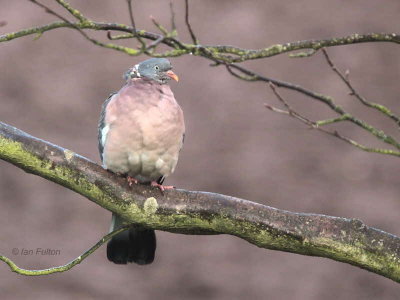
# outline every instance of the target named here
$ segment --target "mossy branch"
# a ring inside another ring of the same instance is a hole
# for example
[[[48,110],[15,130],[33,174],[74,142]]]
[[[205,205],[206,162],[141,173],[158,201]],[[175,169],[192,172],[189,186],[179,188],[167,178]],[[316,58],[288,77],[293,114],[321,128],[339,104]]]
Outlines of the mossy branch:
[[[105,170],[100,166],[73,152],[34,137],[4,123],[0,123],[0,159],[7,161],[28,172],[59,184],[84,196],[104,208],[120,215],[130,222],[147,228],[185,234],[229,234],[243,239],[259,247],[307,255],[324,257],[354,265],[376,273],[400,283],[400,238],[377,229],[365,225],[360,220],[335,217],[315,214],[297,213],[281,210],[245,200],[219,194],[181,190],[166,191],[164,195],[156,188],[142,185],[128,186],[125,179]]]
[[[368,34],[353,34],[348,36],[317,40],[307,40],[277,44],[261,49],[247,49],[226,45],[204,45],[185,43],[180,42],[172,37],[165,36],[159,44],[164,44],[172,48],[168,56],[180,56],[188,54],[207,57],[212,57],[228,63],[243,62],[249,60],[266,58],[298,50],[309,49],[318,50],[324,47],[328,47],[348,45],[359,43],[382,42],[387,42],[400,44],[400,35],[393,33],[372,33]],[[59,21],[44,25],[21,30],[19,31],[0,35],[0,42],[10,41],[14,39],[30,35],[41,35],[48,31],[60,28],[78,28],[83,30],[112,31],[131,33],[134,29],[130,26],[123,24],[96,22],[86,19],[82,22],[71,22],[71,23]],[[159,39],[161,35],[143,30],[136,30],[136,36],[146,39],[154,41]],[[114,49],[132,56],[143,54],[140,50],[128,47],[123,47],[119,46]],[[112,49],[114,48],[110,46],[98,45],[100,46]],[[161,56],[163,53],[154,53],[155,56]]]

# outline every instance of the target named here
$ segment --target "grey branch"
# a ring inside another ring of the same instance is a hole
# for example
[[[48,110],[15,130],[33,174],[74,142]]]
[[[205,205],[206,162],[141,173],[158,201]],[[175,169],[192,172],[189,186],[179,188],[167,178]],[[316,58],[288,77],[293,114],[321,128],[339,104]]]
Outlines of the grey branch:
[[[28,172],[59,184],[82,195],[104,208],[122,216],[132,223],[145,227],[176,233],[189,234],[229,234],[243,239],[259,247],[313,256],[320,256],[351,264],[379,274],[400,283],[400,238],[377,229],[367,226],[359,220],[322,215],[290,212],[270,207],[241,199],[214,193],[180,190],[167,191],[163,196],[157,188],[141,185],[129,187],[125,179],[105,170],[100,166],[73,152],[32,136],[4,123],[0,123],[0,158]]]
[[[324,133],[335,137],[357,148],[367,152],[376,153],[395,156],[400,157],[400,152],[395,150],[380,148],[374,148],[366,146],[350,138],[343,135],[336,130],[329,130],[322,127],[326,125],[337,123],[349,120],[352,116],[348,113],[345,113],[338,117],[324,120],[314,121],[311,120],[299,112],[294,110],[288,103],[280,94],[274,84],[270,82],[269,86],[279,101],[285,106],[286,110],[281,109],[265,103],[265,107],[274,112],[289,116],[298,120],[306,125],[311,129],[315,129],[320,131]]]

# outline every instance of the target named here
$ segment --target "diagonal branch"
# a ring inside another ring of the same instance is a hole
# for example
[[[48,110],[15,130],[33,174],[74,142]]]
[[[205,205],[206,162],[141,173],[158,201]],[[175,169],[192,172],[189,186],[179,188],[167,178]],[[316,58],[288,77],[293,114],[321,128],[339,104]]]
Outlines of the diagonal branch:
[[[384,106],[384,105],[367,101],[363,96],[358,93],[352,85],[348,77],[348,73],[344,74],[341,73],[334,64],[328,54],[326,49],[323,48],[322,51],[325,58],[328,64],[331,68],[339,77],[346,85],[349,89],[350,91],[350,95],[352,95],[356,97],[362,104],[368,107],[373,108],[392,119],[394,121],[395,121],[398,126],[400,126],[400,118],[394,114],[393,114],[391,110]]]
[[[79,10],[73,8],[70,4],[63,0],[56,0],[58,4],[59,4],[64,7],[67,11],[82,23],[84,23],[88,21],[89,20],[85,17],[83,15]]]
[[[369,133],[385,143],[391,145],[400,150],[400,143],[392,136],[387,134],[383,131],[356,117],[352,115],[343,108],[335,103],[334,99],[328,96],[318,93],[312,91],[298,85],[266,77],[258,74],[242,67],[236,64],[226,64],[225,62],[228,71],[234,76],[242,80],[249,81],[260,81],[274,84],[275,86],[296,91],[322,103],[327,106],[336,113],[342,116],[346,116],[345,121],[348,121],[358,126]],[[232,69],[238,70],[240,73],[235,72]],[[222,61],[221,64],[224,64]]]
[[[184,234],[230,234],[243,239],[259,247],[307,255],[325,257],[357,266],[394,280],[400,283],[400,238],[377,229],[365,225],[359,220],[304,213],[296,213],[277,209],[238,198],[213,193],[178,190],[167,191],[163,196],[157,188],[140,185],[129,187],[125,179],[109,172],[85,158],[65,149],[34,137],[4,123],[0,123],[0,158],[28,172],[57,183],[82,195],[104,208],[120,215],[128,221],[144,227]]]
[[[121,46],[119,45],[108,43],[107,44],[95,39],[91,38],[86,32],[81,29],[81,27],[74,23],[69,22],[68,20],[47,6],[35,0],[28,0],[31,2],[37,5],[42,8],[48,13],[53,15],[62,20],[66,23],[71,27],[75,29],[86,39],[96,45],[106,48],[110,48],[121,51],[128,51],[128,48],[131,53],[131,55],[138,55],[142,53],[140,51]],[[57,0],[62,6],[68,5],[69,10],[75,11],[74,16],[77,14],[81,14],[77,11],[73,9],[65,2],[61,0]],[[91,23],[87,19],[82,16],[80,17],[85,19],[85,23]],[[41,31],[39,36],[39,38],[42,33]],[[84,23],[79,23],[79,24],[83,24]]]
[[[334,129],[334,131],[328,130],[321,127],[323,126],[348,120],[349,116],[348,114],[341,115],[340,117],[324,120],[316,121],[312,121],[303,115],[293,109],[288,103],[278,92],[274,84],[270,83],[269,85],[274,94],[281,103],[285,106],[287,110],[283,110],[275,107],[268,104],[264,104],[266,108],[272,111],[292,117],[307,125],[312,129],[316,129],[324,133],[335,137],[351,145],[364,151],[369,152],[395,156],[400,157],[400,152],[389,149],[375,148],[369,147],[361,144],[343,135]]]

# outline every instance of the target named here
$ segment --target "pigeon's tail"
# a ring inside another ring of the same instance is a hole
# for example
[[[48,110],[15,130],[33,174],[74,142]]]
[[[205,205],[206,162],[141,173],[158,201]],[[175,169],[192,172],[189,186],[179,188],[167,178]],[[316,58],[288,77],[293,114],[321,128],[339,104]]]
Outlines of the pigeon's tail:
[[[134,262],[140,265],[150,264],[154,261],[156,246],[156,239],[154,230],[137,228],[132,228],[114,236],[109,242],[107,246],[107,256],[108,260],[117,264],[125,264]],[[118,222],[119,217],[113,214],[113,220],[111,230],[118,228],[121,222]]]

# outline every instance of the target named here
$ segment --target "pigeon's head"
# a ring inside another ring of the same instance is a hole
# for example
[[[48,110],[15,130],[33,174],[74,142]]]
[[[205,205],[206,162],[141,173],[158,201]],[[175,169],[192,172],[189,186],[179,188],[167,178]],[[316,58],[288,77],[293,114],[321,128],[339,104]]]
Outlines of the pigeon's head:
[[[172,67],[170,61],[165,58],[151,58],[140,63],[133,68],[128,76],[129,77],[144,77],[155,81],[161,84],[167,83],[170,79],[179,80],[178,76],[172,71]]]

